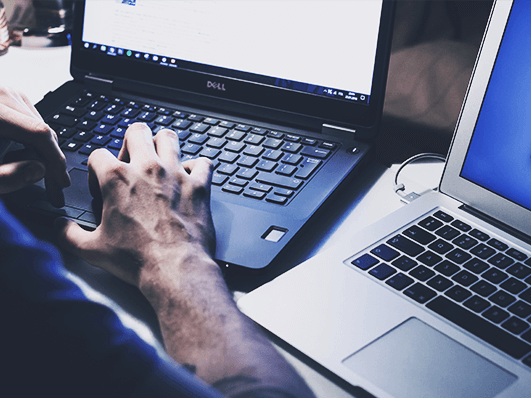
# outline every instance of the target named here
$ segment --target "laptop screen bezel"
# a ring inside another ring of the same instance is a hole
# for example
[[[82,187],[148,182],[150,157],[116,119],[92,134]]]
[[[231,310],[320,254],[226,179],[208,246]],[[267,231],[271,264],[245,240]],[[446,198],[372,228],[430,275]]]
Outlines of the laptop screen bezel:
[[[84,50],[82,44],[82,31],[85,2],[76,2],[72,40],[72,52],[71,73],[74,78],[83,79],[87,74],[116,81],[122,79],[129,82],[136,81],[179,91],[243,103],[264,109],[275,110],[318,120],[322,123],[329,123],[349,128],[360,127],[372,127],[378,124],[382,112],[390,51],[394,9],[394,2],[390,0],[383,1],[374,72],[369,104],[363,104],[257,83],[186,70],[139,62],[131,69],[131,60],[117,57],[111,57],[101,53]],[[215,81],[228,89],[224,91],[208,89],[207,81]]]
[[[531,237],[531,210],[524,207],[465,178],[461,174],[475,129],[478,118],[504,34],[512,7],[514,1],[497,1],[494,5],[476,64],[453,139],[439,189],[443,193],[453,197],[469,207],[486,215]]]

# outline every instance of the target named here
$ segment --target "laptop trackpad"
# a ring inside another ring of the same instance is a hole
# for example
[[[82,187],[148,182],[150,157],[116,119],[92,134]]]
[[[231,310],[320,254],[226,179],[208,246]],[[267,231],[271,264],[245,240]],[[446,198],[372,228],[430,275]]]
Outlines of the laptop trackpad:
[[[382,336],[344,360],[343,364],[359,375],[365,378],[394,397],[399,398],[451,397],[484,398],[494,397],[518,378],[468,349],[459,343],[415,318],[411,318]]]
[[[92,197],[89,190],[88,183],[88,172],[84,170],[74,168],[69,173],[71,178],[72,184],[70,187],[64,190],[65,200],[66,205],[79,209],[88,211],[92,211],[92,204],[91,206]]]

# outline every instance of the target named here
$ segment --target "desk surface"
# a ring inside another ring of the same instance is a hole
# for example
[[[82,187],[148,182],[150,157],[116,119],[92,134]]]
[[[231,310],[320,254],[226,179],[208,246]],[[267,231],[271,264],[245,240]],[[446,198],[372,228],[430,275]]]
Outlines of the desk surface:
[[[351,233],[365,227],[402,206],[400,199],[393,191],[394,178],[397,166],[389,168],[374,163],[345,190],[345,205],[338,211],[329,213],[328,222],[318,225],[313,246],[304,251],[302,258],[294,257],[303,260],[330,246],[342,244]],[[82,288],[88,297],[101,302],[115,309],[126,326],[133,328],[148,342],[160,348],[158,342],[160,337],[155,316],[149,305],[137,290],[105,272],[94,268],[67,253],[63,253],[66,268],[70,271],[71,276]],[[0,85],[12,87],[25,93],[33,103],[37,102],[47,93],[71,78],[69,71],[70,48],[24,49],[14,47],[5,55],[0,57]],[[353,391],[300,356],[277,346],[280,351],[305,379],[318,397],[352,397]],[[400,180],[405,183],[408,191],[422,192],[437,185],[442,168],[440,164],[414,165],[405,170]],[[34,231],[37,235],[45,236],[46,232],[34,225]],[[243,292],[235,292],[235,297],[242,296]]]

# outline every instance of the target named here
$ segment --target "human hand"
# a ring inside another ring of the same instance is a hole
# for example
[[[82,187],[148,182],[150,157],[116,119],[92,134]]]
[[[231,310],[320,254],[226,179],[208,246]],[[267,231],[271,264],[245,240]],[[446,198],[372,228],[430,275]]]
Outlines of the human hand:
[[[0,165],[0,194],[12,192],[39,181],[44,177],[49,199],[54,206],[60,207],[64,205],[64,197],[61,190],[70,185],[70,179],[66,170],[66,162],[65,157],[58,145],[56,134],[45,122],[24,94],[8,88],[0,87],[0,136],[2,140],[0,154],[8,150],[10,142],[8,140],[24,144],[32,154],[29,159],[13,161]]]
[[[188,261],[178,261],[191,257],[212,258],[215,252],[215,235],[210,210],[210,185],[212,163],[204,157],[181,164],[178,136],[172,130],[162,130],[153,139],[151,130],[145,124],[135,123],[127,130],[122,148],[117,159],[105,149],[95,150],[88,159],[89,186],[93,196],[102,200],[102,222],[93,232],[85,231],[76,223],[62,219],[58,221],[60,245],[91,264],[107,270],[129,283],[138,286],[141,273],[149,273],[162,264],[184,264]],[[175,270],[160,270],[173,275]]]

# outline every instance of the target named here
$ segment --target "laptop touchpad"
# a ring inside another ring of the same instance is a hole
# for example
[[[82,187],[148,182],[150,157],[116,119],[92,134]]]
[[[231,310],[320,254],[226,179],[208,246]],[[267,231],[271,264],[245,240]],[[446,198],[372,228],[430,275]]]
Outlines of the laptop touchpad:
[[[433,328],[415,318],[411,318],[382,336],[344,360],[343,364],[394,397],[401,398],[449,397],[486,398],[495,396],[514,382],[516,377]]]

